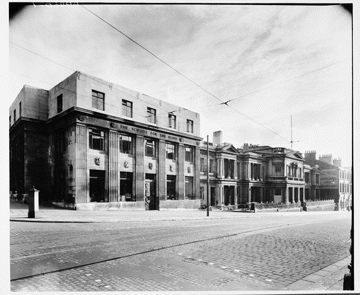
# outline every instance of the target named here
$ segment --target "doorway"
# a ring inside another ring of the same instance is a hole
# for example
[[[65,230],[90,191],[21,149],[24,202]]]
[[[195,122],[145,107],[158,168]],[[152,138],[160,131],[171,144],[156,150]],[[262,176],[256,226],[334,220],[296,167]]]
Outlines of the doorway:
[[[156,175],[154,174],[146,174],[145,177],[145,198],[146,210],[159,210],[159,200],[157,196],[156,195]]]
[[[105,200],[105,171],[103,170],[90,170],[90,202],[104,202]]]
[[[211,187],[210,193],[211,195],[211,206],[215,206],[216,205],[215,202],[215,187]]]

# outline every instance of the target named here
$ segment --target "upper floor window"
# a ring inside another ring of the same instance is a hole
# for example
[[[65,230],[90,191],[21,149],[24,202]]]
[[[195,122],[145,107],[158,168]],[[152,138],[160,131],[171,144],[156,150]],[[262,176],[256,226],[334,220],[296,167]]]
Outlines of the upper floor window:
[[[132,102],[126,100],[122,100],[122,115],[128,117],[132,118]]]
[[[176,116],[174,114],[170,113],[168,114],[169,126],[171,128],[176,129]]]
[[[194,154],[193,149],[192,147],[185,147],[185,161],[189,162],[193,162],[194,155],[192,154]]]
[[[170,143],[166,143],[166,158],[169,159],[175,160],[176,156],[175,158],[175,144]]]
[[[213,159],[209,159],[209,171],[210,173],[214,173],[214,160]]]
[[[104,131],[102,131],[95,129],[90,129],[89,132],[89,144],[91,149],[100,150],[104,150]]]
[[[58,113],[62,112],[63,108],[63,96],[61,93],[58,97],[57,95],[57,113]]]
[[[11,127],[11,114],[9,117],[9,124]]]
[[[200,158],[200,172],[205,172],[205,159],[204,158]]]
[[[276,173],[280,173],[281,171],[281,164],[275,164],[275,171]]]
[[[151,157],[155,157],[156,156],[155,151],[155,141],[150,139],[145,139],[145,156]]]
[[[156,110],[152,108],[149,108],[148,106],[147,111],[147,119],[149,123],[157,124],[156,123]]]
[[[19,119],[21,117],[22,109],[22,104],[23,103],[19,102]]]
[[[124,135],[120,135],[119,138],[119,147],[120,153],[131,154],[132,154],[132,137],[130,136]]]
[[[187,132],[192,133],[193,133],[193,121],[188,119],[187,120]]]
[[[16,121],[16,109],[14,109],[13,114],[14,120],[14,124]]]
[[[100,110],[104,110],[104,104],[105,94],[101,92],[94,90],[92,90],[92,107]]]

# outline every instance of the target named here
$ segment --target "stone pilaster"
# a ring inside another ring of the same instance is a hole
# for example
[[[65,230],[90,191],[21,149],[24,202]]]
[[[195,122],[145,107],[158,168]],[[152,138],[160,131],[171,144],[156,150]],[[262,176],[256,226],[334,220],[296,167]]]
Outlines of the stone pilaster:
[[[176,180],[176,190],[178,194],[179,198],[179,200],[184,200],[185,196],[185,148],[184,144],[179,144],[178,149],[178,176]]]
[[[87,152],[88,148],[87,139],[87,126],[78,124],[76,126],[76,157],[74,160],[75,164],[74,165],[75,174],[74,176],[76,180],[75,189],[75,203],[84,203],[88,202],[88,191],[89,185],[88,181],[87,160]]]
[[[136,152],[135,150],[136,158],[135,178],[136,196],[136,201],[144,201],[144,189],[145,191],[144,184],[145,180],[144,167],[144,158],[145,152],[144,141],[144,137],[138,135],[136,138]]]
[[[163,140],[159,140],[158,155],[158,164],[157,179],[157,183],[159,200],[166,200],[166,186],[167,182],[166,167],[166,142]]]
[[[109,175],[109,201],[112,202],[117,202],[119,193],[119,181],[118,160],[119,149],[118,144],[119,146],[118,134],[116,131],[110,130],[109,133],[109,167],[108,171]]]

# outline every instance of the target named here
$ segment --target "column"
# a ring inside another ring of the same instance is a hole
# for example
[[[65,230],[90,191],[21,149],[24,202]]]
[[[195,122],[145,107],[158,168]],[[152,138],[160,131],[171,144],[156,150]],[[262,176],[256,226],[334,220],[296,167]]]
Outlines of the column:
[[[185,148],[184,144],[180,143],[178,147],[178,175],[176,181],[176,190],[178,194],[179,198],[179,200],[184,200],[185,196],[185,152]]]
[[[76,156],[74,160],[74,166],[75,174],[74,172],[75,182],[75,203],[84,203],[88,202],[88,189],[89,191],[87,164],[87,152],[88,148],[87,141],[87,126],[78,124],[76,126]]]
[[[144,137],[138,135],[136,138],[136,159],[135,178],[135,182],[136,200],[139,201],[144,201],[144,191],[145,189],[144,184],[145,180],[144,167],[144,156],[145,154],[144,149],[145,151],[144,142]]]
[[[248,192],[248,202],[252,202],[252,187],[249,187]]]
[[[288,204],[289,202],[289,190],[287,186],[285,188],[285,204]]]
[[[159,200],[166,200],[166,185],[167,181],[166,170],[166,142],[163,140],[159,140],[158,151],[158,163],[157,180],[157,184]]]
[[[116,202],[118,201],[119,189],[119,181],[118,160],[118,152],[119,154],[118,145],[118,135],[117,131],[111,130],[109,132],[109,166],[108,170],[109,176],[109,202]]]

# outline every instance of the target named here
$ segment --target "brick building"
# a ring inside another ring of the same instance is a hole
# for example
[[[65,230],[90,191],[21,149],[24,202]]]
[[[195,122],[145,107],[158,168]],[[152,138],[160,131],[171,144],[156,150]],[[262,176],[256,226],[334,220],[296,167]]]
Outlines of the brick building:
[[[77,71],[48,91],[27,86],[22,89],[10,108],[10,190],[25,194],[33,186],[40,190],[40,201],[49,201],[78,209],[91,210],[113,207],[131,209],[145,209],[198,208],[200,204],[200,121],[199,114],[180,107]]]

